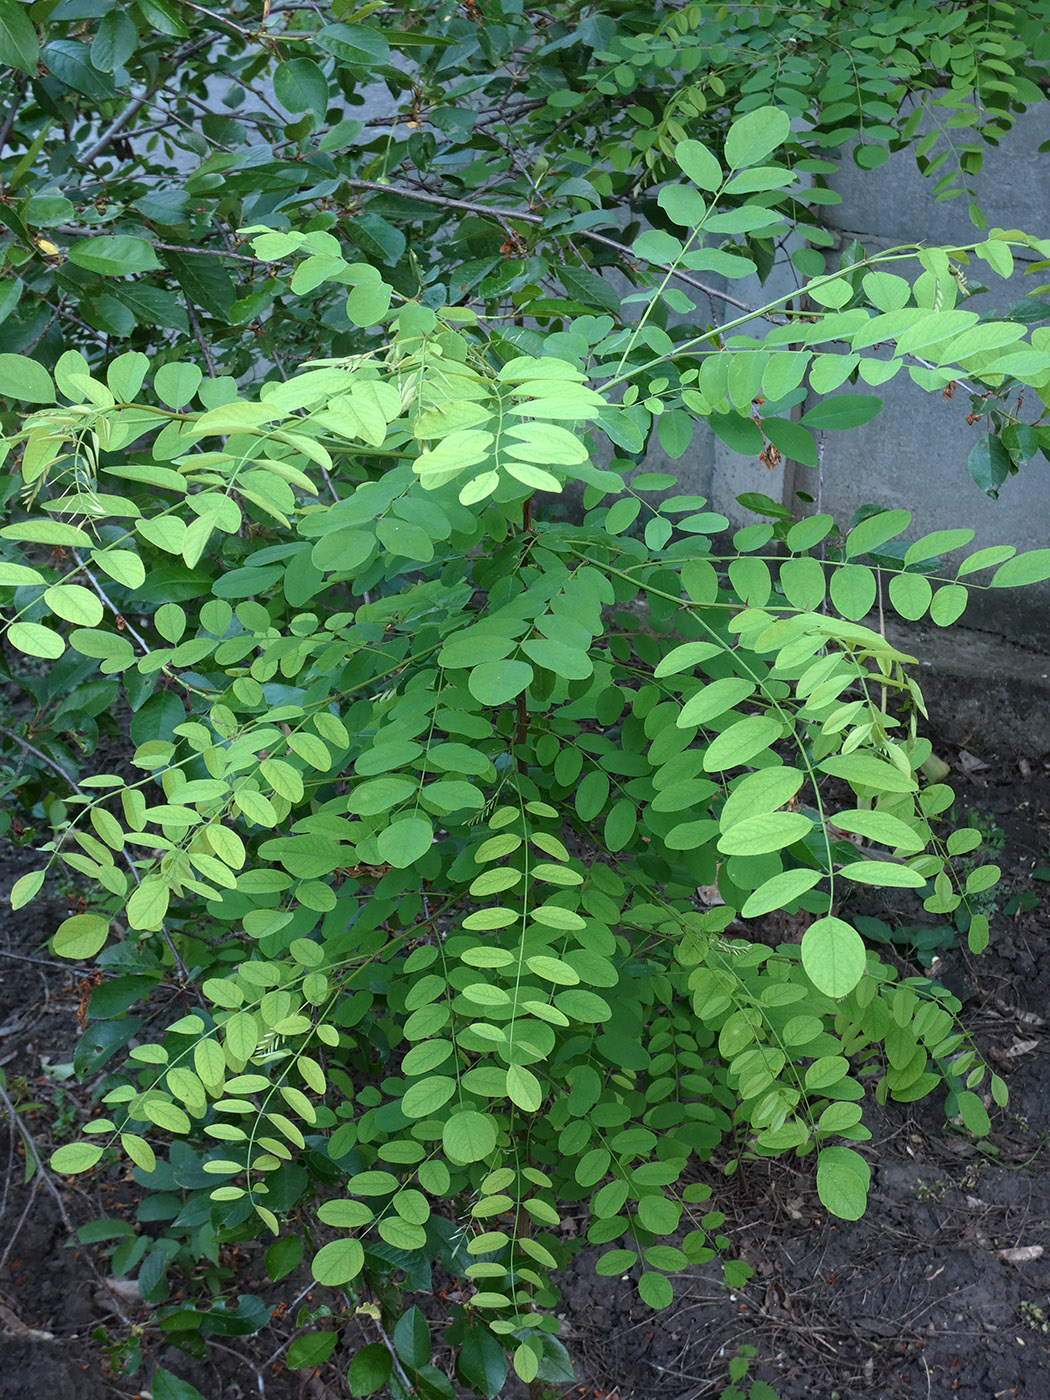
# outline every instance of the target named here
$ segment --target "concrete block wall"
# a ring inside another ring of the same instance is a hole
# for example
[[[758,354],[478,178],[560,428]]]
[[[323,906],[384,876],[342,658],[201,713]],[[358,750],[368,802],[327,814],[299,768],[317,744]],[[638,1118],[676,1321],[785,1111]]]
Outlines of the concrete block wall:
[[[966,464],[970,448],[986,428],[966,425],[970,397],[960,389],[952,401],[924,392],[903,371],[879,389],[859,388],[883,398],[883,412],[865,427],[825,436],[822,497],[824,509],[846,522],[860,504],[873,503],[913,511],[913,538],[935,529],[969,527],[977,532],[971,549],[1004,542],[1025,549],[1050,547],[1050,465],[1040,454],[1003,485],[998,502],[990,500],[970,479]],[[932,193],[934,181],[921,177],[911,150],[904,150],[875,171],[859,171],[846,151],[829,183],[842,197],[842,203],[824,207],[824,220],[840,248],[857,236],[869,253],[916,241],[935,246],[975,242],[981,237],[968,220],[965,197],[937,204]],[[1050,102],[1025,114],[997,149],[987,150],[983,173],[972,182],[990,227],[1018,228],[1042,237],[1050,236],[1050,154],[1038,154],[1037,146],[1050,139]],[[676,471],[684,488],[702,493],[736,525],[756,520],[735,503],[740,494],[759,491],[805,511],[793,496],[797,488],[816,496],[816,471],[792,463],[769,472],[761,461],[741,458],[706,431],[698,433],[685,456],[674,464],[656,447],[646,459],[646,469]],[[1050,651],[1050,585],[1017,592],[973,595],[966,621],[1020,643]],[[1004,312],[1034,286],[1050,280],[1050,270],[1026,277],[1019,257],[1014,277],[1007,283],[989,274],[990,293],[965,301],[970,310]],[[763,286],[755,279],[728,282],[708,276],[703,280],[754,306],[794,289],[793,269],[778,269]],[[975,284],[988,269],[975,261],[967,273]],[[1038,417],[1039,404],[1030,394],[1025,416],[1030,421]],[[913,277],[918,267],[901,267]]]

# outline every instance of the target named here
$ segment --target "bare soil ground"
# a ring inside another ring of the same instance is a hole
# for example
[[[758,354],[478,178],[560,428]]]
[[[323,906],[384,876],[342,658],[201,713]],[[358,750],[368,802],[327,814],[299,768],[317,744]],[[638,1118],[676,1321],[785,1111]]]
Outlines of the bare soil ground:
[[[979,960],[949,949],[935,971],[964,1002],[964,1021],[1010,1089],[1010,1106],[994,1113],[991,1139],[981,1145],[946,1123],[938,1102],[868,1109],[873,1185],[868,1215],[856,1224],[830,1220],[821,1211],[807,1163],[746,1164],[734,1178],[710,1177],[737,1253],[756,1269],[748,1286],[729,1292],[714,1265],[680,1280],[672,1307],[658,1315],[641,1305],[629,1280],[598,1278],[586,1251],[563,1286],[563,1338],[577,1364],[578,1378],[562,1395],[590,1400],[717,1400],[728,1381],[728,1362],[742,1345],[757,1349],[750,1376],[766,1379],[784,1400],[1007,1400],[1048,1400],[1050,1384],[1050,885],[1037,875],[1050,859],[1050,761],[975,762],[950,752],[961,811],[973,811],[993,842],[1005,835],[990,948]],[[83,1400],[148,1395],[149,1369],[158,1363],[187,1378],[210,1400],[319,1400],[348,1394],[344,1367],[360,1339],[348,1335],[321,1371],[288,1373],[271,1357],[291,1333],[284,1318],[259,1335],[220,1342],[204,1362],[186,1357],[157,1335],[144,1334],[145,1367],[134,1377],[113,1375],[95,1331],[127,1335],[114,1306],[132,1315],[132,1304],[107,1294],[105,1257],[70,1236],[83,1222],[134,1208],[134,1190],[117,1169],[72,1183],[26,1173],[26,1139],[3,1110],[0,1130],[0,1400],[27,1395]],[[0,921],[0,1062],[8,1094],[42,1159],[86,1111],[73,1087],[46,1070],[71,1061],[83,988],[76,970],[49,960],[45,941],[68,909],[56,899]],[[31,853],[10,849],[0,855],[0,891],[31,862]],[[245,1251],[233,1292],[248,1291],[261,1272],[258,1252]],[[891,924],[912,921],[916,912],[904,905],[868,909]]]

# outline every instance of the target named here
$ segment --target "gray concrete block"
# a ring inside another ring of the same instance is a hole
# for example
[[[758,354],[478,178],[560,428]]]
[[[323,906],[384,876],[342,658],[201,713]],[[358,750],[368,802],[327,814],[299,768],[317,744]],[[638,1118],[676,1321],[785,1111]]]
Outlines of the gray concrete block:
[[[893,153],[885,164],[871,172],[857,168],[848,149],[843,150],[839,170],[827,183],[844,197],[841,204],[826,207],[825,222],[828,227],[857,231],[895,243],[922,241],[932,246],[969,242],[981,237],[968,218],[966,195],[938,202],[933,196],[933,184],[948,168],[948,162],[929,180],[917,170],[913,148]],[[997,147],[985,147],[983,170],[963,183],[971,185],[991,227],[1018,228],[1045,236],[1050,230],[1050,154],[1038,155],[1037,146],[1050,139],[1050,103],[1023,112]],[[945,132],[947,138],[966,141],[967,131]],[[925,118],[919,130],[923,135],[933,128],[933,118]]]
[[[885,404],[879,416],[860,429],[824,435],[821,505],[845,525],[859,506],[871,504],[913,511],[910,539],[936,529],[967,527],[976,531],[972,549],[1008,542],[1020,550],[1050,548],[1050,466],[1040,454],[1003,485],[999,501],[992,501],[973,483],[966,468],[970,448],[988,428],[982,419],[969,425],[970,396],[961,385],[952,399],[923,391],[904,370],[877,390],[859,384],[856,391],[877,395]],[[933,199],[933,181],[921,177],[911,151],[903,151],[876,171],[860,171],[846,154],[830,185],[844,195],[843,204],[825,207],[825,221],[840,248],[856,235],[869,253],[911,242],[958,245],[981,240],[968,218],[964,198],[940,203]],[[736,526],[756,519],[735,503],[744,492],[761,492],[792,506],[801,515],[815,508],[798,501],[796,490],[818,496],[817,472],[789,462],[770,472],[761,461],[735,455],[706,429],[698,429],[688,453],[672,463],[657,445],[648,454],[644,468],[679,474],[683,488],[701,493]],[[1036,147],[1050,136],[1050,105],[1026,113],[998,149],[988,149],[983,173],[973,181],[992,225],[1021,228],[1038,236],[1050,235],[1050,157],[1037,154]],[[1025,644],[1050,648],[1050,586],[1009,593],[974,593],[968,615],[973,624]],[[1003,315],[1050,273],[1025,274],[1028,261],[1017,258],[1015,274],[1005,282],[975,259],[964,274],[973,287],[987,281],[988,291],[957,302],[979,313]],[[794,269],[785,260],[762,285],[756,277],[730,283],[707,275],[708,284],[754,306],[764,304],[798,285]],[[740,330],[760,337],[767,322],[755,321]],[[913,279],[919,273],[917,263],[894,269]],[[1038,418],[1038,405],[1031,394],[1026,418]],[[740,312],[724,305],[722,319],[733,319]]]

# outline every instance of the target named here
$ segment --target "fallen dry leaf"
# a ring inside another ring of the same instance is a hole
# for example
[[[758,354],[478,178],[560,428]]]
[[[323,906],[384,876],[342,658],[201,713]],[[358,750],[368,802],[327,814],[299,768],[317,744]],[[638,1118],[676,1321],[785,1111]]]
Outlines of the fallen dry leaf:
[[[958,757],[959,765],[966,773],[979,771],[988,767],[987,764],[965,749],[959,751]]]
[[[104,1281],[104,1286],[96,1288],[93,1295],[93,1300],[96,1306],[105,1311],[114,1311],[114,1303],[124,1308],[136,1309],[145,1306],[137,1281],[128,1279],[109,1278]]]
[[[1041,1258],[1044,1252],[1044,1245],[1028,1245],[996,1250],[997,1257],[1004,1262],[1019,1264],[1026,1263]]]
[[[23,1323],[11,1309],[0,1303],[0,1323],[4,1332],[33,1340],[46,1341],[54,1340],[54,1333],[30,1327]]]

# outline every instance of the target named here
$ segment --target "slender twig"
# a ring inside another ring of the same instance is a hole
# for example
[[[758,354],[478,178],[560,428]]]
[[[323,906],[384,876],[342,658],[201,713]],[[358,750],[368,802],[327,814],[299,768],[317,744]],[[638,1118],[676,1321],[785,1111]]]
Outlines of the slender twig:
[[[36,337],[19,351],[20,355],[27,355],[44,338],[63,310],[66,298],[61,296],[57,305],[48,321]]]
[[[823,470],[823,465],[826,437],[825,431],[822,429],[818,432],[817,445],[818,467],[816,505],[816,513],[821,514],[823,507],[823,487],[824,483]],[[825,556],[825,551],[822,546],[821,554],[822,560]]]
[[[250,31],[230,20],[201,5],[194,3],[190,0],[182,0],[183,4],[188,8],[213,19],[218,23],[226,26],[234,31],[243,38],[250,39],[255,37]]]
[[[213,1336],[209,1336],[208,1341],[211,1346],[235,1358],[250,1369],[255,1374],[258,1391],[260,1395],[265,1395],[265,1385],[262,1373],[248,1357],[223,1343],[218,1342]]]
[[[817,476],[816,514],[821,514],[823,509],[824,466],[824,459],[826,439],[826,432],[822,428],[817,435],[817,455],[818,459]],[[820,541],[820,560],[822,567],[826,565],[826,536]],[[820,612],[824,615],[827,611],[826,593],[822,598],[820,604]]]
[[[886,633],[883,598],[883,573],[881,568],[876,567],[874,571],[877,585],[877,600],[879,620],[879,632],[884,642],[886,639]],[[887,687],[884,682],[881,686],[881,697],[880,710],[883,715],[887,715]]]
[[[72,1238],[76,1238],[76,1230],[61,1194],[43,1163],[33,1138],[17,1111],[4,1085],[0,1081],[0,1100],[5,1108],[12,1125],[22,1136],[44,1185],[54,1199],[61,1220]],[[123,1310],[119,1298],[106,1282],[90,1252],[86,1250],[85,1257],[100,1286],[105,1292],[113,1311],[123,1324],[129,1328],[133,1325],[130,1318]]]
[[[182,245],[174,245],[163,243],[157,243],[153,246],[162,250],[190,254],[195,254],[223,258],[265,266],[266,260],[251,255],[232,253],[222,249],[211,249]]]
[[[81,159],[81,165],[88,166],[98,157],[150,99],[151,93],[147,92],[132,100],[127,106],[101,135],[94,145]]]
[[[0,735],[7,737],[17,744],[25,751],[31,754],[62,778],[67,784],[79,794],[86,795],[75,779],[68,774],[61,766],[41,750],[5,726],[0,725]]]
[[[298,1328],[287,1338],[261,1363],[260,1372],[274,1364],[304,1328]],[[313,1285],[309,1284],[294,1298],[285,1310],[289,1313],[294,1311],[312,1289]]]
[[[456,209],[493,218],[505,229],[510,219],[542,227],[544,217],[529,210],[503,208],[431,193],[410,187],[360,179],[347,179],[344,183],[352,188],[392,194],[441,208]],[[761,315],[766,319],[779,323],[784,319],[775,313],[766,312],[694,277],[678,268],[663,263],[649,262],[651,267],[704,294],[742,311]],[[248,255],[231,253],[221,250],[157,243],[153,246],[162,250],[232,259],[257,264],[266,261]],[[609,248],[629,260],[634,260],[631,247],[590,229],[573,230],[575,236]],[[115,231],[66,227],[62,232],[78,236],[117,236]],[[548,230],[551,237],[558,238],[558,230]]]
[[[170,121],[187,131],[195,134],[205,141],[215,150],[228,154],[233,154],[233,148],[205,135],[198,127],[182,118],[175,112],[157,103],[158,110],[164,113]]]
[[[122,614],[104,590],[92,570],[85,564],[77,550],[73,549],[72,554],[79,568],[88,580],[103,603],[113,615],[117,619],[123,624],[123,629],[137,642],[145,656],[151,655],[151,648],[142,636]]]
[[[411,187],[358,179],[348,179],[344,182],[351,188],[372,190],[380,193],[393,194],[439,207],[457,209],[494,218],[503,225],[506,220],[515,220],[542,227],[545,219],[541,215],[525,210],[486,205],[434,194]],[[740,310],[759,314],[759,309],[701,281],[678,269],[664,263],[650,262],[650,266],[701,292],[710,297],[714,297]],[[589,229],[574,230],[574,235],[610,248],[630,260],[635,259],[632,250],[626,245]],[[558,237],[557,229],[548,230],[552,237]]]
[[[411,1394],[413,1387],[403,1367],[394,1345],[386,1332],[379,1319],[373,1318],[372,1322],[391,1358],[393,1367],[406,1393]]]
[[[193,302],[186,296],[185,301],[189,322],[208,369],[209,377],[213,378],[217,376],[216,365],[210,350],[202,334],[199,322]]]
[[[177,245],[158,242],[153,244],[154,248],[166,251],[223,258],[260,265],[264,265],[265,261],[251,255],[229,252],[223,249],[210,249],[197,246]],[[121,236],[118,230],[90,228],[75,226],[64,226],[58,231],[63,235],[73,237],[116,237]]]
[[[5,949],[0,949],[0,957],[5,957],[40,966],[46,966],[68,971],[68,965],[49,959],[41,959],[15,953]]]
[[[14,1177],[14,1152],[16,1135],[13,1130],[9,1136],[9,1141],[6,1171],[4,1177],[2,1199],[0,1199],[0,1219],[5,1214],[10,1187]]]
[[[0,151],[2,151],[8,139],[26,90],[28,80],[24,75],[20,75],[17,85],[15,95],[9,106],[0,129]]]
[[[89,165],[110,145],[112,141],[151,98],[156,90],[154,86],[132,101],[101,135],[96,142],[80,160],[82,165]],[[210,35],[204,38],[195,40],[179,47],[171,55],[172,68],[177,68],[181,61],[214,42],[214,36]]]
[[[24,1208],[11,1234],[0,1258],[0,1270],[5,1268],[11,1252],[21,1230],[33,1207],[42,1179],[38,1172],[34,1177],[32,1188]]]
[[[411,1394],[413,1387],[403,1367],[397,1352],[390,1338],[386,1332],[379,1317],[373,1316],[370,1310],[366,1316],[375,1328],[380,1338],[390,1355],[394,1370],[406,1393]],[[344,1291],[342,1295],[348,1310],[352,1311],[361,1321],[361,1325],[365,1326],[365,1314]]]
[[[101,135],[96,142],[81,159],[81,164],[89,165],[110,145],[112,141],[153,96],[156,88],[151,88],[131,101],[127,106]],[[171,56],[172,67],[177,67],[181,60],[212,41],[211,36],[205,40],[200,40],[178,47]]]
[[[216,116],[214,110],[206,103],[187,93],[181,93],[173,89],[170,82],[163,85],[160,90],[166,92],[175,101],[181,100],[187,102],[206,116]],[[247,117],[243,114],[238,114],[238,120],[253,122],[258,125],[262,119]],[[221,150],[229,152],[234,148],[224,146],[214,141],[211,143]],[[274,108],[275,116],[279,122],[283,120]],[[247,90],[257,97],[259,96],[249,87]],[[193,129],[190,124],[183,122],[187,129]],[[271,127],[274,123],[266,122],[266,126]]]

